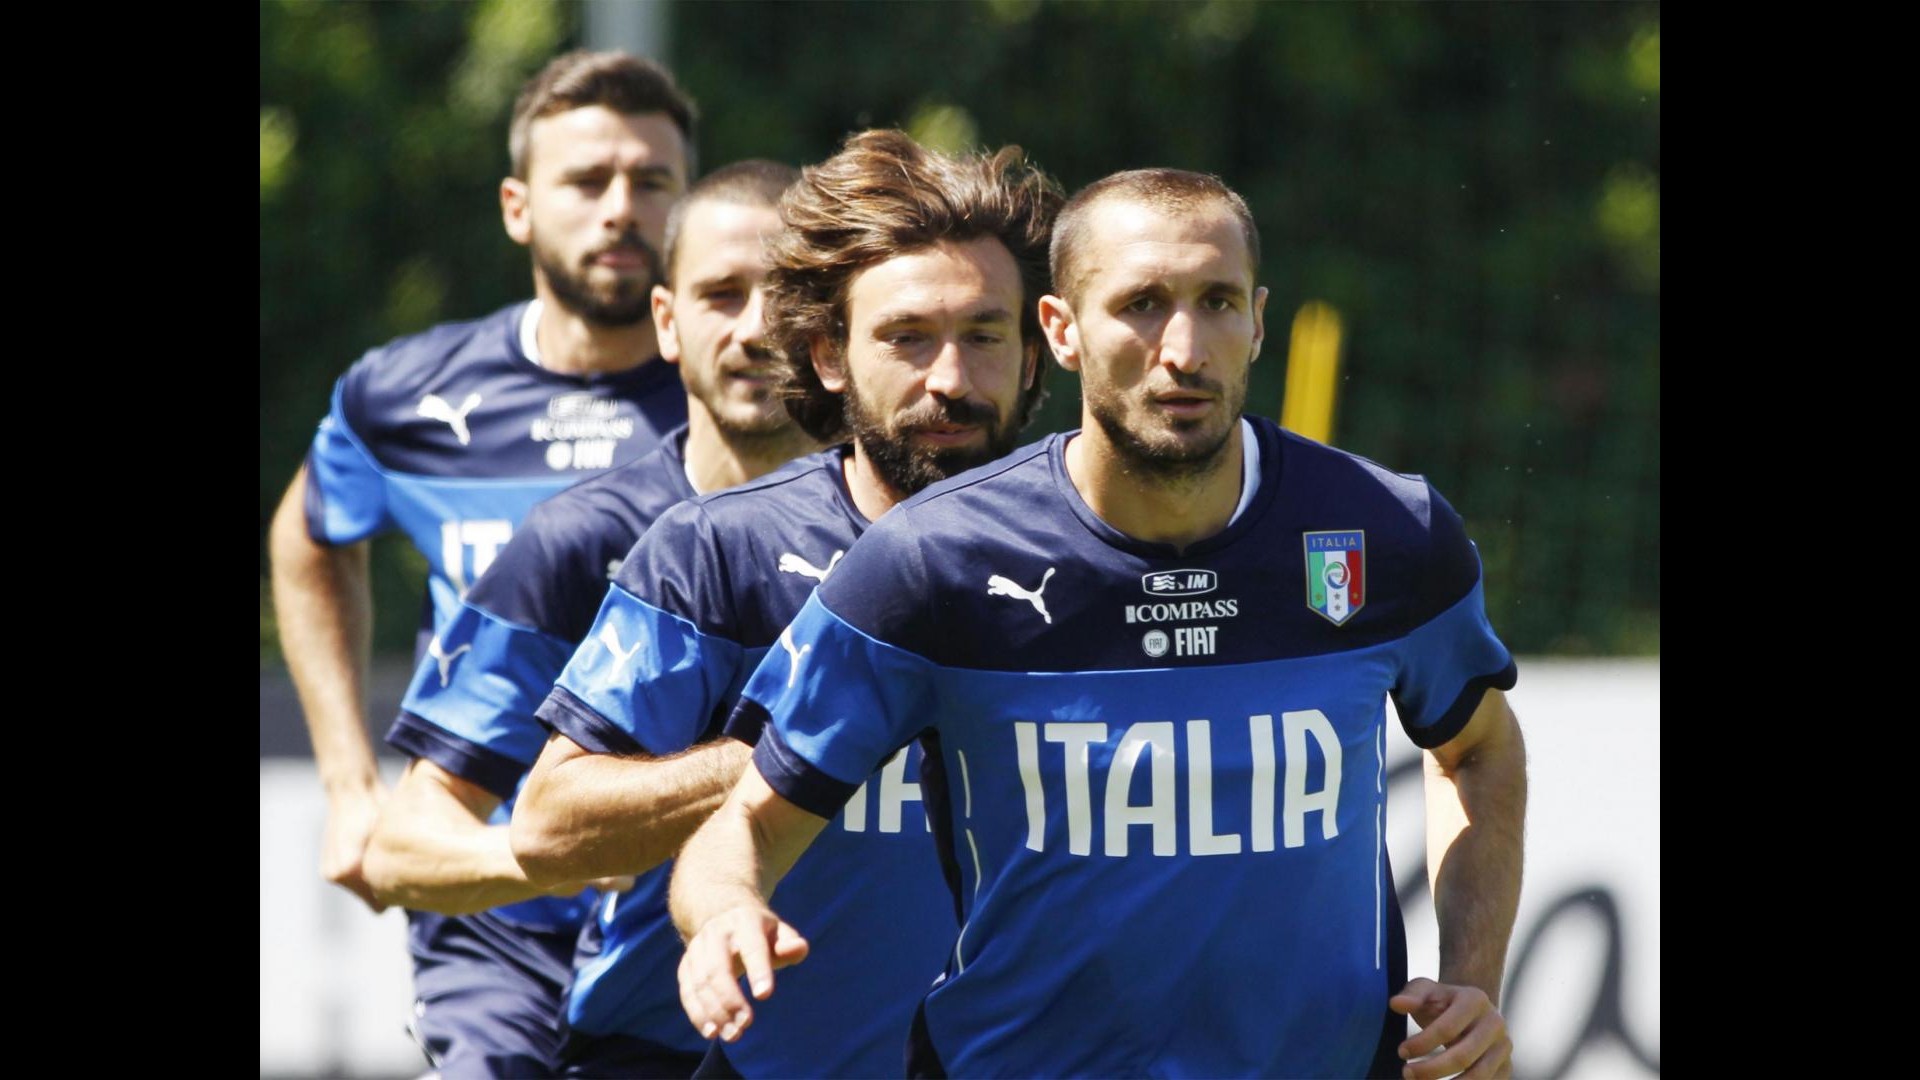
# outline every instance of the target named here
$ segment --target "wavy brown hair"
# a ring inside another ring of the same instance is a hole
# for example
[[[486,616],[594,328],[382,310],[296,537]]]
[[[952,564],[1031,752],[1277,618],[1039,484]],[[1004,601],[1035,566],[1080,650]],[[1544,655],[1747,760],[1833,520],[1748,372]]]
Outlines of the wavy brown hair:
[[[958,157],[927,149],[899,130],[869,130],[849,137],[837,154],[818,165],[806,167],[779,203],[784,231],[771,243],[767,295],[768,341],[779,360],[777,381],[787,409],[804,431],[823,442],[841,441],[847,435],[842,396],[823,387],[811,361],[811,342],[822,337],[837,351],[847,346],[846,302],[852,277],[871,265],[945,241],[963,242],[990,237],[1001,240],[1019,269],[1023,291],[1020,330],[1024,354],[1032,359],[1035,376],[1014,409],[1014,431],[1026,426],[1043,395],[1046,348],[1037,315],[1037,299],[1050,289],[1048,254],[1053,220],[1064,200],[1059,186],[1014,146]]]

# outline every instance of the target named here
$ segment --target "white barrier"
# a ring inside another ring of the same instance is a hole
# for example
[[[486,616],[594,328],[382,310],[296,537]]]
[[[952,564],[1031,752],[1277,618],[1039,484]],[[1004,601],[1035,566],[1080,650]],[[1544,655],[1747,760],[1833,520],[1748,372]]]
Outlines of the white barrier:
[[[1591,1080],[1657,1075],[1660,1031],[1659,662],[1521,660],[1521,681],[1510,696],[1528,743],[1530,785],[1525,882],[1509,963],[1506,1012],[1513,1027],[1518,1076]],[[398,1077],[419,1074],[425,1063],[403,1028],[411,1003],[404,916],[396,909],[374,916],[352,896],[319,880],[317,869],[324,801],[310,760],[274,757],[261,760],[261,1071],[264,1077]],[[1437,970],[1437,935],[1425,881],[1421,786],[1417,752],[1403,736],[1389,735],[1389,842],[1408,927],[1410,973],[1432,975]]]

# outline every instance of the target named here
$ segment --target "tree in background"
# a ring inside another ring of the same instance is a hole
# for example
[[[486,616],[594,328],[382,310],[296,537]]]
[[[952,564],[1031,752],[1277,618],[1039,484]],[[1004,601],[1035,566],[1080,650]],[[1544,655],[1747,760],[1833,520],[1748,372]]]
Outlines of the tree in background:
[[[1167,164],[1216,172],[1246,195],[1260,223],[1275,342],[1304,301],[1331,303],[1347,328],[1333,442],[1396,468],[1423,467],[1463,514],[1487,564],[1488,613],[1517,653],[1657,653],[1659,638],[1659,30],[1657,5],[1309,5],[991,0],[964,4],[681,3],[670,10],[673,69],[702,106],[701,160],[710,166],[753,155],[811,164],[859,127],[899,124],[936,146],[1019,142],[1070,189],[1116,169]],[[365,348],[440,320],[481,314],[528,292],[524,254],[501,236],[495,186],[506,170],[505,124],[513,88],[556,51],[581,43],[578,6],[519,2],[372,4],[272,0],[261,7],[261,530],[323,412],[331,383]],[[376,648],[406,652],[419,574],[404,543],[375,545]],[[1254,372],[1248,407],[1278,414],[1285,350],[1270,349]],[[1071,426],[1079,411],[1075,379],[1059,376],[1030,436]],[[263,661],[272,655],[263,542]]]

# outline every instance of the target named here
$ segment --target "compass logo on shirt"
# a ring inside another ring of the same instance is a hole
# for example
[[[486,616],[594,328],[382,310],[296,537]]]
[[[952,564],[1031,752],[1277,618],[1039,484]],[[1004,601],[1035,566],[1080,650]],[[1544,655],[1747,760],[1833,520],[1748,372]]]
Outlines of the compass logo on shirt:
[[[612,467],[619,443],[632,436],[636,426],[633,416],[621,416],[621,400],[614,398],[602,398],[588,392],[573,391],[549,399],[546,414],[532,419],[529,435],[535,442],[546,443],[545,460],[554,471],[604,469]]]

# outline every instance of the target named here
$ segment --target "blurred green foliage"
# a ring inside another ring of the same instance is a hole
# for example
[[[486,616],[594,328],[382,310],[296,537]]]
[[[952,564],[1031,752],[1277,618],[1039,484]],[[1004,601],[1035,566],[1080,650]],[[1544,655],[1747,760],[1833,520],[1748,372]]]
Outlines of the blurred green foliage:
[[[700,160],[709,167],[752,155],[810,164],[863,126],[898,125],[941,147],[1020,143],[1070,190],[1117,169],[1164,164],[1216,172],[1248,198],[1262,231],[1269,345],[1253,372],[1249,410],[1278,415],[1291,316],[1308,299],[1332,303],[1346,326],[1333,442],[1397,469],[1426,473],[1466,519],[1486,567],[1489,614],[1517,653],[1657,653],[1659,642],[1659,10],[1657,4],[1282,4],[989,0],[977,3],[700,3],[670,9],[671,66],[701,104]],[[366,348],[445,319],[477,316],[530,293],[526,255],[501,232],[497,207],[508,107],[523,78],[582,36],[579,6],[499,0],[394,4],[269,0],[261,6],[261,518],[263,530],[340,373]],[[377,648],[410,649],[424,567],[400,539],[376,543]],[[1033,435],[1078,424],[1076,380],[1056,369]],[[262,661],[274,653],[263,599]]]

